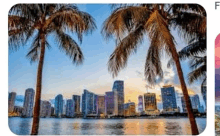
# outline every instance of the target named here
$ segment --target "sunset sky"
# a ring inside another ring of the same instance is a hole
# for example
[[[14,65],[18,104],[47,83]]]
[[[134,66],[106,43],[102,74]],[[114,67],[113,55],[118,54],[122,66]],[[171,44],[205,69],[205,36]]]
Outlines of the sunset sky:
[[[43,73],[42,99],[47,100],[54,99],[57,94],[63,94],[65,98],[71,98],[73,94],[81,95],[85,88],[97,94],[103,94],[107,91],[111,91],[113,83],[117,79],[125,81],[125,101],[127,103],[129,99],[137,104],[138,96],[147,92],[145,86],[147,84],[144,78],[144,66],[148,48],[149,46],[149,41],[145,35],[145,42],[138,49],[136,54],[131,55],[128,61],[127,67],[120,72],[117,78],[113,79],[107,68],[107,63],[110,55],[113,51],[116,45],[113,39],[106,42],[101,34],[102,25],[105,20],[111,13],[111,6],[107,5],[99,5],[91,4],[89,5],[78,5],[80,10],[87,12],[93,16],[96,22],[97,28],[91,35],[84,36],[82,44],[80,46],[83,52],[85,59],[83,65],[77,66],[73,65],[70,59],[66,56],[64,52],[60,51],[52,36],[49,37],[49,43],[52,48],[46,50]],[[30,62],[26,57],[29,47],[28,43],[26,47],[22,47],[17,51],[9,51],[9,92],[15,91],[19,95],[24,95],[26,88],[35,88],[36,81],[37,63],[30,64]],[[169,84],[174,85],[176,90],[181,93],[178,77],[175,70],[175,67],[169,69],[166,67],[169,56],[164,56],[162,60],[165,79],[154,88],[149,90],[149,92],[156,92],[158,101],[160,102],[160,95],[161,93],[160,88],[165,84]],[[190,71],[187,60],[181,63],[186,81],[190,94],[199,93],[201,104],[205,107],[201,94],[201,87],[200,89],[201,80],[189,86],[187,79],[187,75]],[[182,49],[186,44],[184,40],[180,39],[176,31],[172,30],[172,32],[177,44],[177,50]],[[216,68],[220,68],[220,61],[216,64]],[[76,41],[77,41],[76,36],[72,35]],[[220,56],[220,55],[215,57],[220,60]],[[220,50],[220,43],[219,46],[216,50]]]
[[[219,70],[220,66],[220,35],[218,35],[215,40],[215,90],[216,104],[219,105],[220,105],[220,68]]]

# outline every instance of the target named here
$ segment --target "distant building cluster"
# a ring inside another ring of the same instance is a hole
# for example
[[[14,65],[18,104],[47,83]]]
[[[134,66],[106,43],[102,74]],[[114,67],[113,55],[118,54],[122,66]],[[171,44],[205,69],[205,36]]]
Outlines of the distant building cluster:
[[[44,100],[41,100],[40,117],[68,117],[66,118],[83,117],[85,118],[90,117],[98,117],[102,118],[111,117],[128,117],[140,115],[153,115],[166,114],[180,112],[180,107],[177,107],[177,102],[176,95],[174,87],[170,85],[164,86],[161,89],[161,94],[163,109],[164,110],[160,111],[157,106],[157,100],[156,93],[152,93],[148,92],[143,95],[139,95],[137,99],[138,99],[137,110],[135,103],[130,101],[130,99],[128,103],[124,103],[124,81],[116,80],[113,85],[112,90],[107,92],[103,95],[99,95],[85,89],[84,90],[82,96],[82,100],[80,95],[72,95],[72,99],[68,99],[65,101],[61,93],[55,97],[55,101],[54,106],[48,101]],[[33,108],[35,91],[31,87],[25,90],[25,95],[23,107],[14,106],[16,95],[16,93],[14,92],[9,93],[9,98],[8,102],[9,106],[8,111],[10,113],[17,113],[17,116],[29,117],[33,117]],[[204,113],[205,111],[203,106],[201,106],[198,94],[194,95],[190,97],[191,104],[194,112]],[[182,109],[182,113],[187,113],[185,99],[181,96]],[[204,93],[204,87],[202,91]],[[205,101],[207,99],[203,97]]]

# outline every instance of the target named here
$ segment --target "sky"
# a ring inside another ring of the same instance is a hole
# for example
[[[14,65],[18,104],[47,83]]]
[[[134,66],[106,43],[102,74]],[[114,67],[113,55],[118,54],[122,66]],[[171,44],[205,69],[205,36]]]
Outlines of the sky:
[[[97,28],[92,34],[84,35],[83,40],[80,46],[83,52],[85,60],[82,65],[78,66],[73,65],[70,59],[66,56],[64,52],[60,51],[56,42],[52,36],[49,36],[49,43],[52,48],[46,50],[43,72],[42,87],[42,99],[47,100],[54,99],[56,95],[61,94],[67,99],[72,97],[73,94],[81,95],[83,93],[83,89],[87,89],[97,94],[105,94],[105,92],[112,90],[113,82],[116,80],[124,80],[125,92],[125,102],[131,101],[137,104],[139,95],[142,95],[147,92],[151,92],[156,93],[158,102],[161,103],[161,91],[160,89],[163,85],[168,84],[174,85],[177,92],[181,95],[181,89],[175,67],[167,68],[167,63],[170,58],[169,56],[162,56],[162,65],[164,72],[164,80],[153,88],[146,88],[147,83],[144,79],[144,66],[148,48],[149,48],[149,41],[146,35],[144,41],[138,49],[136,53],[131,55],[128,60],[127,67],[120,71],[119,75],[115,78],[112,77],[107,68],[107,64],[109,57],[116,47],[114,39],[106,41],[101,34],[101,29],[106,18],[110,15],[112,10],[110,5],[100,4],[89,4],[87,5],[81,4],[76,6],[81,10],[87,12],[94,17],[97,27]],[[27,42],[27,46],[22,47],[17,51],[9,51],[9,92],[15,91],[19,95],[24,95],[26,88],[35,88],[37,68],[37,63],[32,63],[25,57],[30,47]],[[188,84],[187,79],[187,75],[190,71],[188,61],[181,62],[184,75],[187,85],[190,94],[199,94],[201,104],[205,107],[205,105],[201,95],[201,80],[191,85]],[[181,39],[176,30],[171,30],[177,44],[176,47],[179,50],[186,46],[186,42],[182,39]],[[79,44],[75,35],[71,35],[78,43]]]

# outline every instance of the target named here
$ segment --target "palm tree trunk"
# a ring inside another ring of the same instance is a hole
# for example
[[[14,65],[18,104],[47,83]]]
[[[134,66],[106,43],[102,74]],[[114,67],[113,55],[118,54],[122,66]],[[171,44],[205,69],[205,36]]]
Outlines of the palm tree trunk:
[[[32,130],[31,135],[36,135],[38,134],[39,122],[40,107],[41,95],[42,79],[42,73],[44,60],[45,48],[45,33],[42,31],[40,31],[41,46],[40,57],[38,66],[37,77],[36,91],[35,102],[33,115],[33,119]]]
[[[193,112],[189,96],[185,82],[181,66],[179,59],[179,58],[178,54],[174,45],[170,45],[171,49],[172,56],[175,62],[178,74],[179,79],[181,84],[182,91],[184,96],[185,101],[187,110],[188,112],[188,117],[191,125],[191,129],[192,135],[198,135],[199,133],[196,122]]]

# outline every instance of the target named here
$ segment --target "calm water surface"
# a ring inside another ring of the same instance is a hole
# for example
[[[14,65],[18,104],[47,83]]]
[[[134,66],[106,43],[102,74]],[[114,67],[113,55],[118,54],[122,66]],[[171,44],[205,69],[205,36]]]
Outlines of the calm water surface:
[[[165,134],[169,135],[173,134],[177,135],[182,134],[191,134],[190,126],[188,118],[182,118],[164,119],[166,118],[158,119],[70,119],[64,118],[60,119],[52,118],[41,118],[40,121],[39,134],[44,135],[101,135],[136,135],[161,134]],[[12,132],[16,134],[22,135],[26,135],[30,134],[32,122],[32,118],[25,118],[13,117],[9,119],[9,126]],[[205,129],[206,125],[206,118],[198,118],[196,119],[200,134]]]

